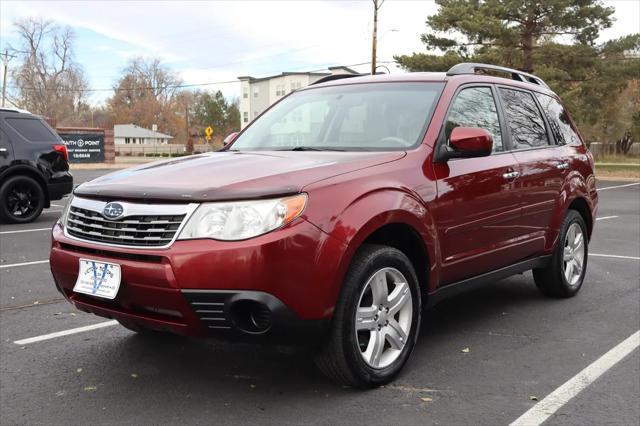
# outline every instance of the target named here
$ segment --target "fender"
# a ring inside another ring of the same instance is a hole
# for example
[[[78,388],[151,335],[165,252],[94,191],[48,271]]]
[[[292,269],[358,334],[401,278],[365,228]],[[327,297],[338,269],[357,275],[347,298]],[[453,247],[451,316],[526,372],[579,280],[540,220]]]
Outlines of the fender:
[[[318,221],[319,218],[306,218],[332,237],[346,244],[339,260],[335,282],[330,286],[331,290],[327,296],[326,306],[334,306],[339,295],[343,281],[354,255],[367,238],[377,230],[388,224],[404,224],[410,226],[420,238],[427,256],[428,271],[424,271],[427,276],[428,286],[426,292],[433,292],[438,282],[439,270],[436,266],[440,255],[437,242],[437,233],[431,214],[423,203],[413,194],[405,189],[387,187],[373,190],[363,194],[352,202],[346,205],[334,216],[338,220],[328,221]],[[324,191],[320,190],[310,198],[319,199]]]
[[[7,176],[16,174],[17,173],[29,174],[40,182],[44,185],[46,185],[46,178],[34,163],[30,162],[22,161],[15,161],[9,165],[0,170],[0,180],[4,180]]]
[[[588,230],[588,234],[590,239],[595,223],[595,218],[597,206],[597,192],[595,186],[595,177],[591,174],[585,179],[579,171],[572,170],[567,176],[563,184],[547,233],[545,248],[546,253],[552,252],[555,246],[560,230],[561,223],[564,219],[571,204],[577,199],[581,199],[585,201],[588,207],[589,220],[591,227],[587,222]]]
[[[0,185],[7,178],[14,175],[27,175],[35,179],[41,186],[45,196],[45,208],[48,208],[50,202],[49,197],[49,193],[47,189],[47,180],[40,170],[34,166],[28,165],[31,163],[15,163],[8,166],[1,171],[0,172]]]

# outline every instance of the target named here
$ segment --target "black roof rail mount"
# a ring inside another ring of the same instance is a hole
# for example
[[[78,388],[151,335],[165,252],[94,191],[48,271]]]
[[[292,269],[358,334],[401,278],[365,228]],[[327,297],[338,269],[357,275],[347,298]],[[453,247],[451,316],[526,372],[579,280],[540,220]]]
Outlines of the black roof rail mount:
[[[346,78],[357,77],[363,76],[363,74],[332,74],[334,75],[330,75],[323,77],[309,85],[313,85],[323,83],[330,81],[342,79]]]
[[[505,73],[510,75],[511,79],[535,84],[548,88],[549,86],[540,78],[534,75],[518,70],[489,64],[473,63],[460,63],[450,68],[447,72],[447,76],[470,74],[475,74],[480,70],[496,71]]]

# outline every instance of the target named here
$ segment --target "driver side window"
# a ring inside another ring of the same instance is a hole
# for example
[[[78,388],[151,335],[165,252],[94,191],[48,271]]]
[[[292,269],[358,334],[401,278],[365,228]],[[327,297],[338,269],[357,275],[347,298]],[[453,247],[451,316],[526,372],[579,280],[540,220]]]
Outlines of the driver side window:
[[[493,147],[492,152],[502,152],[504,148],[498,115],[496,106],[491,89],[488,87],[472,87],[460,91],[454,100],[447,117],[445,124],[445,134],[447,143],[448,143],[451,132],[455,127],[473,127],[482,128],[490,132],[493,138]]]

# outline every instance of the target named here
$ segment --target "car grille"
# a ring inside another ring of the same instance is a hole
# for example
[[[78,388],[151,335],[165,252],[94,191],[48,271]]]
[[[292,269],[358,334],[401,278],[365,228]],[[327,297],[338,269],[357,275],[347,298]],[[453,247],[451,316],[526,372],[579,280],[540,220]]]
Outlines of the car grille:
[[[71,236],[85,240],[128,246],[155,247],[171,244],[187,214],[169,215],[132,215],[116,220],[107,220],[99,212],[71,205],[66,224],[66,230]]]

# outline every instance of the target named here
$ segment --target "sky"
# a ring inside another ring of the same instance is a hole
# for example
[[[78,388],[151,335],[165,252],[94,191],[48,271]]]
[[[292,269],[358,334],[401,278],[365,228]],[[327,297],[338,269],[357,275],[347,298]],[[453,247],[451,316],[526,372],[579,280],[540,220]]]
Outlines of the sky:
[[[99,90],[90,94],[90,103],[99,104],[111,95],[110,91],[129,59],[136,57],[159,57],[168,66],[179,74],[185,84],[207,84],[200,89],[221,90],[228,97],[238,96],[240,86],[235,79],[242,75],[260,77],[288,71],[318,71],[330,66],[346,65],[362,72],[368,72],[370,65],[355,65],[371,60],[372,4],[370,0],[298,1],[63,1],[30,1],[0,0],[0,48],[18,44],[11,22],[19,18],[40,16],[71,27],[75,32],[75,59],[87,73],[91,88]],[[419,38],[425,30],[426,17],[436,12],[437,7],[433,1],[386,0],[379,13],[378,41],[378,62],[392,61],[394,55],[426,51]],[[640,31],[640,0],[604,0],[605,5],[616,8],[614,26],[601,32],[600,42]],[[385,64],[393,72],[403,72],[391,64]],[[231,82],[222,84],[208,84],[217,82]]]

